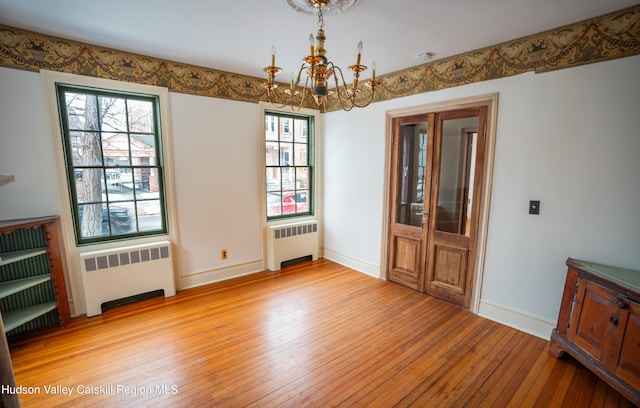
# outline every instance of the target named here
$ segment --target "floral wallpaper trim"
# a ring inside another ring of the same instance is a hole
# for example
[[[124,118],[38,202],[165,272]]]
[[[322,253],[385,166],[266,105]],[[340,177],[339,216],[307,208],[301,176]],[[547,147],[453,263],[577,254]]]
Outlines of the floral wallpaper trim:
[[[378,77],[382,82],[375,95],[375,102],[529,72],[542,72],[640,54],[640,5],[599,17],[494,46],[435,61]],[[0,66],[37,72],[41,69],[167,87],[170,91],[256,103],[265,99],[263,79],[139,55],[58,38],[6,26],[0,25]],[[328,111],[340,109],[338,102],[332,99]]]

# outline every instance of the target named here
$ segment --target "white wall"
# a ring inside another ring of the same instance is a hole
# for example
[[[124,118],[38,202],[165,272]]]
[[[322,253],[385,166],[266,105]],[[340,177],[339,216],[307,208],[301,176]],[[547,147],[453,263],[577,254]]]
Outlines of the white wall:
[[[260,133],[264,127],[258,105],[227,100],[172,93],[171,100],[175,170],[176,201],[180,247],[180,263],[185,287],[201,284],[240,274],[262,270],[262,228],[260,162]],[[228,259],[222,261],[220,254],[222,249],[228,250]]]
[[[4,68],[0,68],[0,174],[15,174],[15,182],[0,187],[0,220],[15,219],[59,214],[58,188],[55,167],[55,157],[53,153],[53,141],[50,135],[47,101],[44,96],[42,84],[38,74],[34,73]]]
[[[480,313],[541,335],[556,321],[566,269],[564,262],[568,256],[631,268],[640,269],[640,138],[638,134],[640,56],[536,75],[527,74],[373,104],[367,109],[323,114],[322,169],[324,251],[325,256],[375,276],[380,276],[382,251],[386,237],[382,236],[384,213],[385,111],[495,92],[500,94],[495,167],[485,268]],[[253,104],[171,93],[171,110],[180,268],[184,287],[262,269],[259,157],[260,106]],[[44,87],[37,73],[0,68],[0,173],[15,174],[16,182],[0,188],[0,220],[59,213],[58,188]],[[533,216],[526,214],[529,199],[541,199],[541,215]],[[223,262],[218,256],[221,249],[229,250],[229,259]],[[529,327],[540,322],[541,330]]]
[[[494,175],[480,313],[543,337],[555,326],[566,270],[565,259],[571,257],[640,270],[640,137],[638,129],[640,84],[636,77],[640,69],[640,56],[622,59],[541,74],[526,74],[378,103],[359,111],[328,113],[325,118],[325,191],[324,214],[326,256],[373,275],[384,276],[384,268],[380,266],[383,219],[384,187],[385,111],[498,92],[499,103]],[[528,200],[541,200],[541,211],[539,216],[528,215]]]

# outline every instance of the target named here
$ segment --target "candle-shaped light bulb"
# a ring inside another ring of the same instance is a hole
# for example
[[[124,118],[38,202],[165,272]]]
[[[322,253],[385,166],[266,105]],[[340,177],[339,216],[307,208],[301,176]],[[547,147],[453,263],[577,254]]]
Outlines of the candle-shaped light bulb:
[[[271,66],[274,67],[275,67],[275,58],[276,50],[275,46],[272,46],[271,49]]]
[[[314,56],[314,42],[315,40],[313,34],[310,34],[309,37],[310,55],[310,56]]]
[[[359,41],[358,45],[357,46],[357,58],[356,65],[360,65],[361,55],[362,50],[363,46],[362,41]]]

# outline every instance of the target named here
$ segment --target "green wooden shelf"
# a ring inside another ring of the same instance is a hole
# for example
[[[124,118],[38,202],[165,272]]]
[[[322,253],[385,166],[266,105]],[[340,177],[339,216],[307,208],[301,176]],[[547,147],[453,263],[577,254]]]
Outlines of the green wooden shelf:
[[[37,248],[35,249],[6,253],[0,253],[0,266],[10,264],[22,260],[31,258],[46,253],[46,248]]]
[[[21,309],[8,312],[2,314],[5,332],[8,332],[30,321],[55,309],[57,303],[53,301]]]
[[[52,275],[48,274],[41,275],[32,277],[10,281],[0,283],[0,299],[19,292],[23,290],[51,280],[51,276]]]

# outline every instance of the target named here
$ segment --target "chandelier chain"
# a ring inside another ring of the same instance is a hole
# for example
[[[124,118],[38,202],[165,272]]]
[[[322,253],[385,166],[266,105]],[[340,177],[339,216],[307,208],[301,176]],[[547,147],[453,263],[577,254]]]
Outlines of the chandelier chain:
[[[318,7],[318,26],[320,29],[324,29],[324,21],[322,7]]]

